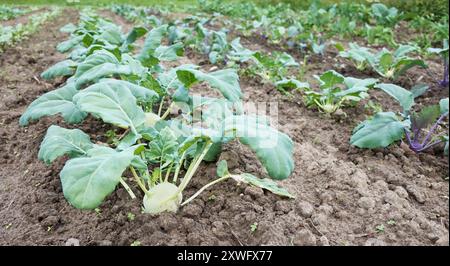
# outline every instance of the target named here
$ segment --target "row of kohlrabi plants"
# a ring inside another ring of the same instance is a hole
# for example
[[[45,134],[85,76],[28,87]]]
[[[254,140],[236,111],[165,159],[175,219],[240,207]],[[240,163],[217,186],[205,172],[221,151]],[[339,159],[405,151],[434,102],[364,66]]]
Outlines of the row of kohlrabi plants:
[[[292,68],[297,68],[300,66],[291,55],[285,52],[274,51],[270,53],[259,51],[253,51],[243,46],[240,42],[240,38],[238,37],[231,40],[229,36],[229,29],[223,28],[219,31],[208,29],[210,20],[203,17],[192,16],[179,20],[173,21],[169,29],[170,31],[171,42],[179,41],[199,52],[208,56],[210,63],[215,64],[224,65],[235,68],[240,70],[240,73],[252,76],[259,76],[265,82],[269,82],[274,84],[287,78],[289,73]]]
[[[33,10],[31,9],[30,9],[22,7],[17,7],[5,5],[0,5],[0,21],[4,20],[8,20],[13,19],[19,16],[21,16]]]
[[[305,103],[308,107],[314,107],[325,113],[332,114],[345,107],[353,106],[368,96],[369,90],[373,88],[384,89],[388,87],[393,91],[402,93],[404,89],[392,84],[377,84],[378,80],[372,78],[364,79],[358,79],[351,77],[345,77],[334,71],[328,71],[316,77],[319,83],[319,88],[312,89],[308,83],[299,81],[293,78],[284,78],[275,83],[281,91],[298,90],[302,92]],[[439,113],[437,106],[427,107],[420,112],[414,112],[404,111],[403,119],[397,118],[403,124],[402,130],[397,131],[395,139],[383,134],[385,132],[376,132],[374,127],[361,131],[357,135],[357,128],[351,142],[354,146],[365,148],[385,147],[389,144],[400,139],[405,136],[412,151],[421,152],[442,142],[446,142],[446,154],[448,149],[447,135],[436,134],[436,130],[447,115],[445,105],[449,100],[443,99],[440,103],[441,108]],[[416,66],[427,68],[425,61],[408,55],[414,52],[422,52],[417,45],[391,45],[397,47],[393,52],[385,48],[375,54],[369,49],[350,42],[350,48],[346,50],[341,46],[335,45],[340,51],[340,56],[348,58],[354,63],[358,70],[364,70],[369,67],[383,78],[395,81],[409,69]],[[375,27],[381,28],[386,27],[391,27],[399,21],[396,8],[389,9],[381,4],[373,4],[371,9]],[[443,78],[439,83],[443,86],[448,86],[448,42],[444,40],[444,48],[429,48],[427,52],[432,53],[438,53],[443,58],[444,66],[444,73]],[[429,87],[426,86],[415,86],[408,95],[419,96]],[[308,12],[312,20],[320,18],[313,15],[314,11],[325,14],[324,10],[314,10],[313,6]],[[273,28],[278,23],[268,19],[266,25]],[[421,140],[422,131],[426,131],[432,122],[433,124],[426,136]],[[336,9],[330,9],[332,16],[336,14]],[[378,112],[375,117],[382,116],[383,112]],[[370,145],[360,144],[366,141],[370,142]],[[323,16],[319,19],[332,21]],[[288,26],[296,23],[287,21]],[[377,44],[369,39],[368,43]],[[366,24],[366,28],[371,29],[370,25]],[[271,9],[265,9],[269,14]],[[323,23],[316,23],[313,25],[320,25]],[[370,121],[378,121],[370,119],[365,122]],[[278,14],[275,10],[272,14]],[[361,141],[354,141],[361,138]],[[263,20],[268,18],[263,16]]]
[[[216,183],[229,178],[260,187],[281,195],[292,197],[287,191],[278,186],[272,179],[286,179],[294,169],[293,154],[293,142],[288,136],[271,127],[267,118],[262,116],[244,115],[242,111],[241,92],[238,76],[234,69],[224,69],[213,72],[204,72],[194,65],[182,65],[166,70],[161,62],[174,61],[183,53],[183,44],[177,43],[166,46],[162,44],[169,34],[168,25],[162,25],[148,30],[142,27],[136,27],[124,35],[117,25],[86,12],[81,16],[79,25],[67,25],[61,29],[70,33],[70,38],[58,45],[57,50],[67,54],[67,59],[52,66],[41,75],[45,80],[61,76],[67,77],[66,83],[61,87],[45,94],[34,101],[20,118],[20,125],[25,126],[31,121],[46,116],[60,114],[68,124],[80,124],[89,115],[111,125],[121,133],[111,145],[91,142],[89,136],[79,129],[68,129],[53,125],[49,128],[40,148],[39,158],[48,164],[65,154],[70,157],[60,174],[63,191],[66,198],[73,206],[83,209],[94,209],[121,183],[134,199],[136,195],[127,183],[127,168],[132,178],[144,194],[143,201],[144,211],[148,213],[159,213],[165,211],[174,211],[194,198],[203,190]],[[227,171],[226,162],[220,162],[218,172],[219,178],[206,185],[191,197],[183,201],[183,193],[197,172],[202,161],[214,161],[220,153],[224,144],[234,140],[252,149],[267,171],[269,178],[260,179],[250,174],[232,174]],[[193,95],[189,88],[202,81],[221,93],[222,97],[216,98]],[[144,46],[135,54],[135,41],[145,35]],[[177,110],[178,116],[172,116],[172,110]]]
[[[315,108],[324,113],[331,114],[341,111],[346,107],[351,107],[369,96],[369,89],[378,88],[378,80],[373,78],[361,79],[350,77],[345,77],[334,71],[328,71],[316,77],[319,83],[318,88],[311,88],[309,84],[287,76],[286,66],[299,67],[291,57],[283,57],[291,60],[276,60],[282,56],[270,56],[244,48],[239,42],[238,38],[229,43],[227,39],[228,30],[224,29],[220,31],[208,30],[206,25],[214,23],[215,17],[190,16],[184,19],[172,22],[171,35],[173,39],[195,47],[209,56],[211,63],[225,62],[229,65],[235,66],[247,62],[253,62],[240,68],[247,73],[257,73],[262,77],[273,82],[281,92],[287,92],[297,90],[302,92],[306,106]],[[340,56],[350,59],[355,65],[358,70],[364,70],[369,67],[383,78],[395,80],[402,75],[409,69],[415,66],[426,68],[427,66],[423,60],[408,55],[419,51],[417,46],[407,45],[401,45],[394,51],[390,51],[384,48],[377,53],[373,53],[370,48],[362,47],[350,42],[349,49],[345,50],[342,46],[336,45],[340,52]],[[430,48],[428,52],[440,53],[444,62],[444,77],[439,83],[444,86],[448,80],[448,43],[444,41],[444,48]],[[420,152],[445,140],[445,136],[438,141],[429,142],[431,137],[426,138],[419,148],[413,141],[408,141],[412,150]],[[415,86],[411,93],[416,97],[425,92],[428,86]],[[417,129],[406,128],[402,129],[410,136],[416,136]],[[389,19],[393,21],[393,17],[377,15],[377,20]],[[387,21],[377,22],[384,25],[391,24]],[[428,125],[422,125],[422,130]],[[385,12],[378,10],[379,14]],[[390,12],[396,12],[393,8]],[[287,61],[287,65],[282,63]],[[442,122],[443,118],[438,121]]]
[[[361,36],[371,45],[388,45],[395,49],[399,46],[397,36],[397,26],[400,21],[404,21],[418,33],[410,35],[416,38],[407,37],[409,42],[423,52],[448,38],[448,17],[436,22],[425,18],[416,16],[412,19],[394,8],[390,8],[380,3],[375,3],[370,6],[360,4],[344,2],[328,6],[323,6],[314,1],[307,10],[294,11],[289,5],[281,4],[270,6],[259,7],[251,3],[234,3],[224,4],[219,1],[203,0],[199,6],[206,12],[216,15],[218,13],[232,17],[235,28],[247,36],[257,35],[271,43],[284,44],[288,47],[298,49],[302,52],[310,51],[319,54],[323,54],[327,45],[332,43],[331,39]]]
[[[409,69],[416,66],[427,68],[426,63],[421,59],[408,56],[411,52],[417,52],[417,47],[409,45],[402,45],[394,51],[390,51],[385,48],[374,54],[368,47],[362,47],[354,43],[350,43],[348,49],[346,50],[342,47],[338,47],[340,51],[339,55],[350,60],[358,70],[363,71],[369,67],[381,76],[385,78],[394,80],[405,73]],[[428,54],[436,54],[440,56],[443,64],[443,76],[436,82],[442,87],[447,87],[449,78],[448,57],[449,57],[448,48],[448,40],[444,40],[441,48],[428,48]]]
[[[61,10],[58,8],[54,8],[50,11],[32,15],[28,18],[28,22],[25,24],[20,23],[16,25],[12,26],[0,26],[0,52],[2,52],[6,47],[10,46],[19,41],[29,36],[38,30],[42,24],[55,17],[60,14]]]
[[[240,42],[240,38],[230,39],[229,29],[223,28],[219,31],[208,29],[213,19],[200,16],[189,16],[182,19],[172,20],[169,21],[168,34],[169,43],[182,42],[186,48],[190,48],[198,52],[207,56],[210,63],[237,69],[241,75],[246,75],[252,77],[259,76],[263,82],[268,82],[276,85],[296,76],[290,74],[300,66],[291,55],[285,52],[276,52],[267,53],[260,51],[254,51],[244,47]],[[161,20],[156,21],[152,15],[146,18],[142,18],[142,23],[158,26],[162,24]],[[139,8],[126,6],[122,11],[117,13],[123,16],[128,17],[126,10],[135,14]],[[280,86],[276,87],[285,93],[289,93]]]

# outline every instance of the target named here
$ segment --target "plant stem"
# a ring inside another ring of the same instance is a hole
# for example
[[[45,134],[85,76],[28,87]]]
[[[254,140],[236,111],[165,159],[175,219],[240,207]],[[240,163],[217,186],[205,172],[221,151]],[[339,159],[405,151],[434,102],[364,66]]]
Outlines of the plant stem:
[[[174,162],[172,162],[169,167],[166,173],[165,180],[165,182],[168,182],[168,179],[173,166]]]
[[[143,191],[146,194],[148,194],[148,191],[145,186],[142,182],[140,177],[137,174],[133,166],[130,166],[130,169],[132,173],[134,178],[135,178],[135,180],[139,186]]]
[[[145,157],[145,153],[144,150],[140,152],[140,156],[144,162],[146,161]],[[147,168],[145,172],[146,175],[148,179],[146,180],[150,180],[150,174],[148,169],[148,165]],[[136,143],[141,144],[141,140],[140,139],[136,141],[138,142]],[[149,187],[150,188],[151,188],[150,184],[148,181]]]
[[[208,151],[212,144],[211,140],[210,142],[209,140],[205,145],[205,146],[201,154],[200,154],[194,159],[189,168],[182,182],[179,187],[178,193],[177,194],[182,192],[190,181],[197,169],[204,157]]]
[[[211,186],[229,178],[230,178],[230,175],[225,175],[227,176],[222,177],[211,182],[205,185],[200,189],[193,195],[188,199],[181,204],[182,207],[194,199],[199,195],[205,190]]]
[[[158,116],[160,116],[162,111],[163,104],[164,102],[165,96],[163,96],[161,100],[160,105],[158,111]]]
[[[424,140],[421,145],[423,146],[427,143],[429,139],[436,129],[439,123],[440,124],[444,118],[448,115],[448,112],[447,112],[443,114],[442,114],[437,121],[432,127],[426,136]]]
[[[173,105],[173,103],[171,103],[165,112],[161,117],[161,120],[164,120],[170,113],[170,111]]]
[[[179,173],[182,166],[185,158],[186,153],[185,151],[182,155],[181,159],[178,166],[177,167],[175,171],[173,179],[173,183],[176,184]]]
[[[436,140],[436,141],[430,144],[429,144],[422,148],[417,151],[420,152],[421,152],[429,148],[438,144],[442,142],[442,140]]]
[[[132,199],[135,199],[136,197],[132,190],[131,189],[123,179],[121,176],[120,180],[119,180],[122,185],[128,193]]]

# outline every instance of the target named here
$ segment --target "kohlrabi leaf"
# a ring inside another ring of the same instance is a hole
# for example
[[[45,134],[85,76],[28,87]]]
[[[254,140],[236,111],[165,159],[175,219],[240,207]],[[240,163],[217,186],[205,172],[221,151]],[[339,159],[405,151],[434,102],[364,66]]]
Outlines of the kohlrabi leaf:
[[[123,137],[118,144],[116,149],[119,151],[124,150],[134,145],[142,136],[135,132],[131,131]]]
[[[265,167],[270,177],[277,179],[286,179],[292,172],[294,167],[293,154],[293,142],[287,135],[274,129],[267,124],[267,120],[257,117],[241,115],[237,116],[231,116],[225,119],[224,126],[225,137],[231,134],[239,139],[242,144],[247,145],[255,152],[257,157]]]
[[[175,135],[171,128],[167,126],[160,131],[158,133],[151,141],[148,145],[148,148],[145,153],[146,158],[153,163],[157,163],[161,162],[163,164],[174,161],[178,155],[178,148],[179,144]]]
[[[418,113],[412,113],[411,116],[411,120],[412,128],[415,129],[422,129],[426,128],[431,124],[433,123],[439,118],[440,114],[440,109],[439,105],[431,105],[433,106],[429,106],[422,108],[422,110]]]
[[[131,163],[134,157],[134,147],[128,149],[120,152],[118,152],[108,147],[96,146],[88,151],[88,157],[74,158],[67,161],[60,174],[63,191],[65,198],[75,207],[81,209],[93,209],[99,206],[105,198],[112,192],[120,181],[122,174]]]
[[[74,100],[79,108],[85,112],[91,113],[99,117],[104,121],[118,126],[124,128],[130,128],[135,133],[137,133],[136,129],[145,122],[145,116],[143,111],[136,103],[136,99],[127,87],[123,83],[101,82],[89,87],[78,93],[74,98]]]
[[[422,95],[428,90],[429,86],[425,84],[418,84],[414,86],[410,90],[413,95],[413,97],[414,99]]]
[[[183,68],[176,71],[178,79],[188,88],[197,82],[206,81],[213,88],[218,89],[223,95],[227,99],[232,102],[237,102],[241,100],[242,94],[239,83],[239,77],[234,69],[225,69],[209,73],[205,73],[201,71],[196,69],[187,68]]]
[[[439,103],[440,109],[440,111],[441,115],[449,112],[449,98],[444,98],[446,99],[441,99]]]
[[[143,36],[147,33],[147,29],[143,27],[133,27],[133,28],[127,35],[125,39],[124,45],[128,45],[133,43],[139,38]]]
[[[50,80],[60,76],[69,76],[73,75],[78,64],[78,63],[69,59],[57,63],[52,66],[45,71],[41,74],[41,77],[46,80]]]
[[[348,87],[346,88],[359,87],[365,87],[369,88],[375,85],[378,81],[377,79],[371,78],[361,79],[350,77],[345,77],[344,80],[344,84]]]
[[[89,136],[82,131],[78,129],[66,129],[55,125],[51,125],[48,129],[44,139],[40,146],[40,149],[38,154],[38,158],[48,164],[49,164],[57,158],[61,156],[66,154],[70,157],[76,157],[80,156],[87,155],[88,150],[94,147],[90,140]]]
[[[159,61],[172,61],[177,60],[179,56],[182,56],[184,51],[183,48],[183,44],[181,43],[177,43],[170,46],[160,46],[155,50],[154,55]]]
[[[344,82],[344,76],[343,76],[335,71],[334,70],[330,70],[317,77],[316,77],[321,83],[321,88],[330,88],[337,84],[340,84]]]
[[[378,112],[372,119],[364,121],[355,128],[351,137],[350,143],[360,148],[377,148],[386,147],[395,141],[402,139],[404,133],[404,129],[408,127],[409,123],[406,121],[400,121],[393,112]]]
[[[239,182],[241,182],[249,184],[269,191],[277,195],[278,195],[290,198],[296,198],[285,189],[280,186],[274,181],[270,179],[266,178],[262,179],[255,176],[247,173],[242,173],[244,174],[237,175],[233,175],[232,177]]]
[[[309,83],[305,82],[301,82],[296,79],[295,79],[289,78],[291,79],[283,79],[274,83],[275,86],[284,88],[285,89],[295,89],[310,88]]]
[[[398,101],[401,106],[402,107],[404,112],[408,112],[410,110],[414,103],[414,99],[413,94],[409,91],[399,86],[392,84],[388,84],[382,83],[384,84],[379,84],[374,87],[382,90]]]
[[[222,160],[218,162],[217,166],[216,173],[218,177],[223,177],[230,174],[228,169],[227,162],[226,160]]]
[[[427,68],[427,66],[424,61],[419,59],[415,59],[405,58],[406,59],[401,59],[395,64],[395,68],[396,70],[394,76],[395,79],[402,75],[404,73],[409,69],[415,66],[419,66],[423,68]]]
[[[162,39],[167,32],[167,25],[163,25],[153,29],[148,33],[144,43],[144,45],[141,50],[137,57],[138,60],[141,61],[145,66],[144,62],[148,60],[152,57],[154,57],[154,53],[157,48],[161,45]]]
[[[392,66],[393,66],[394,61],[394,57],[393,56],[389,51],[386,51],[380,56],[379,61],[379,67],[381,67],[381,71],[383,75],[389,76],[388,71],[390,71]]]
[[[149,102],[157,100],[159,96],[156,92],[148,88],[137,85],[127,81],[114,79],[105,78],[100,80],[99,83],[105,84],[108,86],[118,87],[123,88],[127,88],[133,95],[136,99],[140,101]]]
[[[394,53],[394,56],[398,58],[401,57],[402,57],[409,53],[417,50],[417,48],[413,46],[409,45],[400,45],[396,50]]]
[[[119,61],[116,56],[112,53],[106,50],[100,50],[96,51],[87,57],[84,61],[79,64],[76,70],[75,77],[79,77],[87,71],[91,69],[96,66],[106,63],[119,64]]]
[[[82,41],[83,37],[84,36],[75,36],[77,37],[73,37],[70,39],[60,43],[57,46],[57,51],[61,53],[64,53],[68,51],[77,45]]]
[[[73,24],[74,23],[71,23],[67,24],[60,28],[60,32],[70,33],[74,32],[77,28],[78,27]]]
[[[74,83],[69,83],[62,87],[44,94],[38,98],[30,104],[25,112],[20,118],[20,125],[25,126],[29,124],[29,120],[36,120],[44,116],[48,116],[53,115],[60,113],[66,122],[71,123],[77,123],[81,122],[85,118],[87,114],[79,109],[73,102],[73,97],[79,92],[75,88]]]
[[[76,88],[80,89],[84,85],[89,83],[96,82],[100,79],[114,75],[128,75],[132,74],[132,68],[128,65],[121,65],[109,63],[103,63],[103,64],[95,66],[83,73],[75,82]]]

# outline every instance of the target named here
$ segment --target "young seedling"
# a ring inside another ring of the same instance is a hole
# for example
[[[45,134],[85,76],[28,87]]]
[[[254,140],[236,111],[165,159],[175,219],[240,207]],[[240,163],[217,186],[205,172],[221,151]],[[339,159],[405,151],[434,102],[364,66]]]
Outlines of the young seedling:
[[[377,233],[384,233],[385,229],[385,226],[382,224],[378,225],[375,227]]]
[[[252,233],[256,232],[256,231],[258,228],[258,224],[259,223],[255,222],[254,223],[250,225],[250,230]]]

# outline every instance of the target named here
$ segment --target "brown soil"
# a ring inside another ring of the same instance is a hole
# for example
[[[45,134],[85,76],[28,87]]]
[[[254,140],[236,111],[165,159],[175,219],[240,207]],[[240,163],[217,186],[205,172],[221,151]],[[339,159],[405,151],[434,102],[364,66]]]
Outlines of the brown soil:
[[[65,57],[54,50],[57,43],[66,39],[66,35],[57,30],[68,22],[76,23],[77,11],[71,10],[44,26],[42,31],[32,38],[6,50],[0,57],[0,170],[0,245],[63,245],[78,242],[82,245],[129,245],[137,240],[144,245],[448,245],[449,208],[448,163],[441,150],[417,155],[397,143],[386,149],[362,150],[350,147],[348,143],[352,128],[366,116],[362,105],[353,110],[348,110],[348,117],[340,120],[328,118],[280,94],[269,84],[262,84],[250,77],[240,77],[245,101],[278,102],[278,120],[273,123],[295,141],[295,172],[281,184],[296,196],[296,200],[287,200],[255,188],[228,181],[209,190],[175,214],[165,213],[157,217],[141,214],[140,200],[132,201],[121,186],[95,211],[83,211],[72,208],[63,197],[58,174],[66,160],[59,159],[49,167],[37,160],[37,152],[46,130],[52,123],[68,127],[57,117],[44,118],[22,129],[18,124],[18,119],[28,105],[41,94],[58,87],[62,80],[49,84],[39,80],[40,72]],[[260,176],[266,175],[252,153],[238,143],[229,143],[223,154],[233,172],[248,172]],[[204,163],[191,183],[186,198],[215,177],[215,163]],[[332,58],[316,58],[307,71],[308,79],[326,69],[336,68]],[[105,124],[89,118],[81,127],[94,140],[109,128]],[[212,68],[205,58],[190,51],[181,61],[200,63],[205,70]],[[376,93],[371,97],[379,99],[386,109],[391,105],[387,97]],[[441,93],[429,92],[424,97],[434,102],[441,97]],[[338,70],[347,75],[358,75],[349,65]],[[250,231],[250,225],[256,222],[258,226],[255,232]],[[129,213],[134,213],[135,219],[127,219]],[[425,75],[423,70],[418,70],[418,74]],[[415,77],[413,71],[408,76]]]

